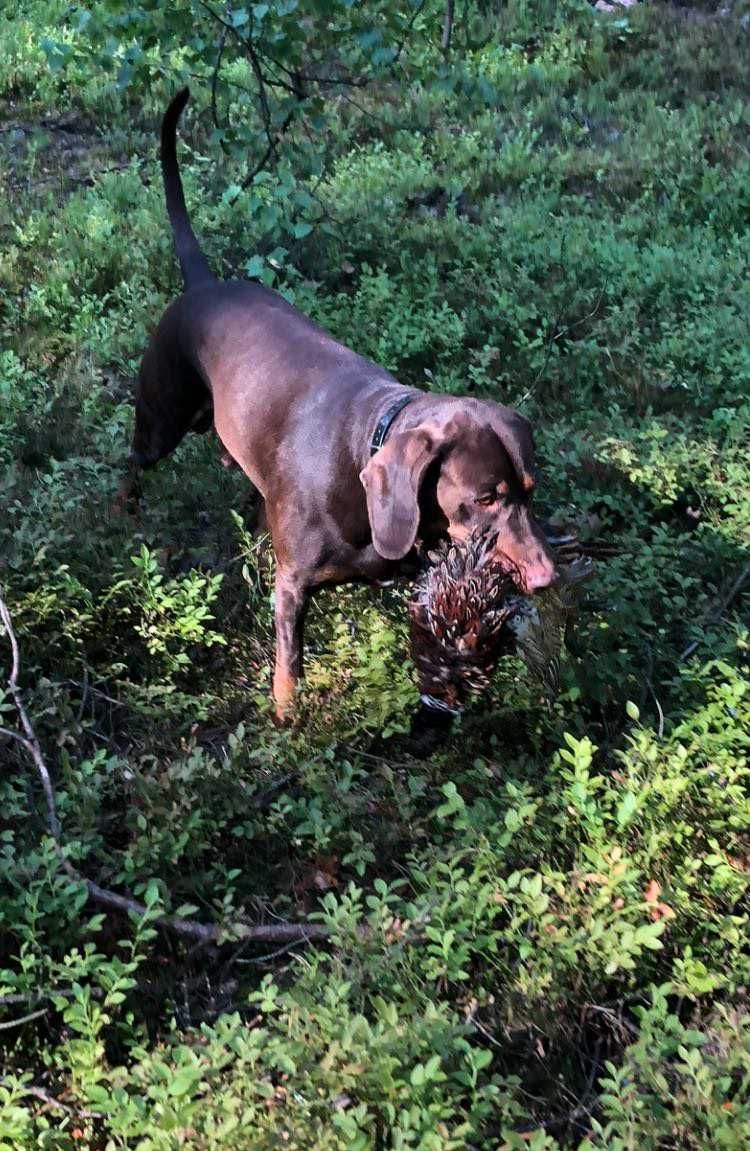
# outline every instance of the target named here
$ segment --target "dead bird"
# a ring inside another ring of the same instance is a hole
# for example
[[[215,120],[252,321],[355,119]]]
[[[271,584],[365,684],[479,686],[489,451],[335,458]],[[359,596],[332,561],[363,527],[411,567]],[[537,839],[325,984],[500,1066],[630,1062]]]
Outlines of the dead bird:
[[[498,557],[494,535],[475,535],[460,543],[450,542],[427,555],[427,564],[417,581],[409,606],[411,626],[411,654],[417,668],[422,701],[430,708],[456,712],[487,687],[500,657],[516,651],[543,685],[550,701],[559,689],[560,654],[569,625],[578,608],[584,583],[593,576],[593,563],[574,533],[551,535],[547,535],[559,575],[558,584],[529,597],[517,594],[512,566]]]

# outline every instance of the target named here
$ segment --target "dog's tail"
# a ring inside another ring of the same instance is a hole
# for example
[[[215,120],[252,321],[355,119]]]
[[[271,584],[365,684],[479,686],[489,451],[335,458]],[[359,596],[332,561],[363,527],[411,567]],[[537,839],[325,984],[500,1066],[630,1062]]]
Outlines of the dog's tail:
[[[161,135],[161,163],[167,209],[173,234],[175,247],[187,289],[201,282],[215,278],[202,252],[191,225],[186,206],[176,153],[176,133],[178,122],[190,96],[189,88],[185,87],[171,101],[162,120]]]

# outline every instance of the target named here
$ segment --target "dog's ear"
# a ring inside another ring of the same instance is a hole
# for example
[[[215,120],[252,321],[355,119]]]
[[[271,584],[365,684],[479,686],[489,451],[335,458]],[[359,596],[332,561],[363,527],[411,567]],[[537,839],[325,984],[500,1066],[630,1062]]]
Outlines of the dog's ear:
[[[513,409],[486,400],[483,405],[487,412],[488,421],[509,457],[524,491],[530,491],[534,488],[536,481],[535,453],[531,426],[528,420]]]
[[[415,428],[391,436],[360,473],[360,479],[366,491],[368,514],[375,550],[386,559],[396,560],[405,556],[414,545],[419,523],[419,511],[418,498],[421,481],[428,466],[435,457],[440,445],[439,438],[424,428]]]

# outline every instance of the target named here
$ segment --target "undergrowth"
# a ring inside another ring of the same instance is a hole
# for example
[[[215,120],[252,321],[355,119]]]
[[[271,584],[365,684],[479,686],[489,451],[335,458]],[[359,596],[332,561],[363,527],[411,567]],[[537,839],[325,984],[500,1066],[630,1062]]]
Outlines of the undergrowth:
[[[148,333],[179,286],[155,153],[158,115],[200,49],[158,33],[138,57],[124,16],[103,49],[82,15],[53,0],[34,0],[23,13],[0,13],[0,230],[0,583],[20,639],[23,693],[53,777],[65,851],[79,873],[146,906],[138,918],[101,910],[59,866],[34,768],[19,742],[0,734],[0,1149],[322,1149],[742,1150],[750,1142],[749,735],[747,588],[742,582],[750,540],[750,204],[748,22],[745,10],[642,5],[609,17],[578,3],[467,9],[449,66],[440,59],[435,5],[414,19],[412,71],[321,98],[317,173],[291,149],[242,189],[263,140],[247,62],[229,58],[219,92],[227,122],[252,142],[224,153],[210,116],[211,71],[200,73],[180,147],[188,199],[211,262],[226,275],[260,275],[359,351],[424,389],[486,397],[520,406],[534,423],[541,466],[540,511],[615,552],[599,564],[551,710],[512,659],[440,751],[417,761],[404,738],[417,694],[407,655],[405,589],[337,588],[315,597],[307,627],[307,680],[294,726],[277,729],[269,711],[272,563],[251,487],[239,471],[221,468],[215,436],[191,437],[147,479],[140,519],[111,515],[131,433],[134,374]],[[240,943],[231,933],[238,916],[254,923],[304,919],[330,929],[329,943],[278,949]],[[220,941],[198,946],[157,926],[167,911],[225,927]],[[13,698],[0,687],[1,725],[15,729]]]

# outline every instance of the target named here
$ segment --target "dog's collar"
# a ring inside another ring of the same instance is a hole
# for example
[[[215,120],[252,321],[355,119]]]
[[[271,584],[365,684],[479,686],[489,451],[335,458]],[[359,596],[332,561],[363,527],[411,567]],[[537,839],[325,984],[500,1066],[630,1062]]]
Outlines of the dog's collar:
[[[420,698],[422,703],[428,710],[453,716],[457,716],[461,714],[463,709],[459,707],[452,707],[443,701],[429,694],[421,694]]]
[[[383,446],[393,422],[398,414],[416,397],[414,393],[408,393],[400,397],[390,406],[377,424],[370,446],[370,455],[373,456]]]

